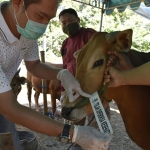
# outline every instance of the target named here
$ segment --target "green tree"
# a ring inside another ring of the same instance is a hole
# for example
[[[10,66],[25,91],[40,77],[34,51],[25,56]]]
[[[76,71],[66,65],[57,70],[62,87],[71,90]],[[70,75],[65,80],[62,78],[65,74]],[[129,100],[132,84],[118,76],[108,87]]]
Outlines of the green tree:
[[[131,10],[125,9],[127,10],[122,13],[118,13],[116,10],[109,16],[105,15],[104,17],[103,30],[109,32],[117,30],[122,30],[131,28],[132,30],[133,28],[133,39],[132,48],[139,51],[149,51],[150,49],[150,36],[149,32],[150,28],[149,29],[150,23],[150,21],[144,18],[139,15],[135,14],[136,13]]]

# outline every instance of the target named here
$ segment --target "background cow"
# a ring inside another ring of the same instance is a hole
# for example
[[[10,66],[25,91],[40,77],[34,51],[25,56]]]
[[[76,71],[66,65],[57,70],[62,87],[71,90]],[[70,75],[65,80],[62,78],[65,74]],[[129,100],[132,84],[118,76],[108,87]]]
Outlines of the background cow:
[[[42,79],[36,77],[31,75],[28,71],[27,73],[27,78],[29,82],[27,84],[27,88],[28,92],[27,90],[29,105],[30,109],[31,107],[31,101],[32,87],[35,91],[34,97],[35,101],[35,106],[37,111],[39,111],[39,108],[38,99],[40,95],[41,92],[42,94],[42,83]],[[46,87],[43,87],[43,88],[47,88],[47,94],[50,94],[51,98],[52,110],[53,116],[56,110],[56,99],[58,99],[59,101],[61,94],[61,84],[59,80],[55,79],[56,80],[46,80],[46,85],[47,83]],[[47,62],[46,63],[46,64],[52,67],[62,68],[62,64],[54,64]]]
[[[123,31],[110,33],[103,32],[95,34],[85,47],[80,50],[77,55],[77,65],[76,78],[80,83],[82,90],[92,95],[96,91],[103,88],[103,81],[104,71],[105,71],[108,58],[108,51],[111,50],[122,51],[126,52],[129,50],[132,43],[132,30],[131,29]],[[126,130],[131,139],[140,147],[145,150],[149,150],[150,148],[150,90],[150,86],[138,86],[122,86],[114,88],[108,88],[105,94],[104,103],[103,101],[104,108],[106,103],[105,99],[113,99],[117,104],[124,122]],[[93,113],[90,103],[83,107],[77,108],[75,107],[77,103],[84,98],[80,97],[74,102],[70,104],[67,97],[62,105],[62,113],[67,119],[72,120],[79,120],[91,113]],[[127,53],[127,56],[131,57],[130,59],[132,63],[136,66],[140,65],[150,60],[147,56],[150,54],[145,54],[133,51]],[[100,93],[100,98],[103,99]]]
[[[16,96],[17,97],[20,92],[22,88],[21,85],[23,85],[29,81],[24,77],[20,77],[19,75],[20,71],[20,68],[15,74],[11,81],[11,84],[10,84],[14,93]]]

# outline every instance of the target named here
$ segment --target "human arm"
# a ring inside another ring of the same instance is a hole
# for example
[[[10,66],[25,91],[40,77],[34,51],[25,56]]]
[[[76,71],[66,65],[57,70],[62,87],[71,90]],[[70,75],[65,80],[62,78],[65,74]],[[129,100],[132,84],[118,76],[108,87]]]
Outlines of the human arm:
[[[134,67],[131,63],[128,57],[122,53],[119,53],[115,51],[108,51],[109,59],[107,63],[107,67],[105,71],[104,80],[104,84],[107,84],[105,83],[110,82],[109,85],[110,86],[108,87],[115,86],[113,87],[120,86],[121,83],[120,78],[120,71],[127,70],[134,68]],[[116,58],[117,58],[117,63],[115,64],[115,68],[109,66],[112,66]],[[110,80],[111,77],[111,82]]]
[[[38,132],[49,135],[57,137],[62,131],[64,125],[63,124],[41,114],[42,113],[37,112],[34,110],[27,107],[21,105],[17,102],[16,98],[13,93],[11,89],[10,91],[5,92],[0,94],[0,103],[1,101],[0,109],[0,113],[4,116],[9,120],[13,122],[24,126]],[[73,130],[69,130],[72,132],[70,132],[71,136],[73,134]]]
[[[76,99],[81,95],[85,97],[90,97],[90,95],[82,91],[82,90],[79,83],[75,78],[68,70],[64,69],[53,68],[47,65],[42,63],[38,60],[36,61],[25,61],[25,65],[26,65],[28,71],[35,76],[39,78],[50,80],[52,79],[56,79],[56,75],[58,80],[59,79],[62,83],[69,98],[69,101],[72,102]]]
[[[104,85],[107,82],[109,82],[109,87],[115,87],[123,85],[150,85],[150,77],[149,79],[150,71],[150,62],[147,63],[138,67],[134,68],[130,70],[124,71],[120,71],[116,69],[113,67],[108,67],[105,72],[104,79]]]
[[[40,113],[35,111],[35,110],[29,108],[21,105],[17,102],[11,90],[7,92],[2,94],[0,94],[0,100],[2,105],[0,105],[0,113],[1,113],[8,119],[15,123],[20,124],[35,131],[52,136],[58,137],[58,135],[62,132],[64,125],[62,123],[45,116]],[[89,150],[94,150],[91,148],[98,148],[100,145],[100,143],[102,143],[101,145],[107,144],[107,146],[111,138],[108,135],[107,139],[106,136],[95,129],[90,127],[81,127],[76,134],[75,139],[73,142],[75,142],[81,146],[85,148],[85,143]],[[71,126],[70,133],[71,141],[74,134],[74,126]],[[82,141],[80,141],[80,138],[82,138]],[[93,143],[96,141],[97,141],[97,143]],[[90,134],[90,139],[89,137]]]
[[[128,70],[134,68],[134,67],[131,62],[129,58],[124,54],[123,53],[119,53],[116,51],[108,51],[109,57],[109,59],[107,63],[107,66],[111,66],[113,63],[116,57],[118,58],[117,61],[116,65],[114,66],[120,70]]]
[[[37,77],[40,78],[49,80],[56,79],[56,77],[58,73],[61,69],[62,68],[58,68],[52,67],[51,66],[44,63],[41,63],[40,60],[36,60],[34,61],[25,61],[25,64],[27,69],[32,75]]]

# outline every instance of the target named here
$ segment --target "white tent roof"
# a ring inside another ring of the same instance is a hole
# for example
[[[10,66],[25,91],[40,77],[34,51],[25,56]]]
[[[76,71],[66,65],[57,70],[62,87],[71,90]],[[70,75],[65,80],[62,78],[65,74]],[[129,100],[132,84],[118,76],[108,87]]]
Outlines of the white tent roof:
[[[144,3],[140,3],[142,4],[140,5],[139,9],[135,10],[134,12],[135,12],[140,15],[150,20],[150,7],[146,7]],[[130,6],[127,7],[130,9]]]

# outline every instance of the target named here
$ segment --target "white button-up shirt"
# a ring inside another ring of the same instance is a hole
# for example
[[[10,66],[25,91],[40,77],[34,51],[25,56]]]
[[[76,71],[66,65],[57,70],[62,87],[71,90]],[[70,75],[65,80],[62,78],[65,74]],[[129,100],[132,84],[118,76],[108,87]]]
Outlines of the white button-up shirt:
[[[3,2],[0,6],[0,93],[2,93],[11,90],[10,83],[20,64],[23,59],[27,61],[34,61],[39,59],[39,53],[37,43],[37,41],[27,39],[22,36],[18,39],[12,34],[3,17],[1,11],[1,5],[5,4]]]

